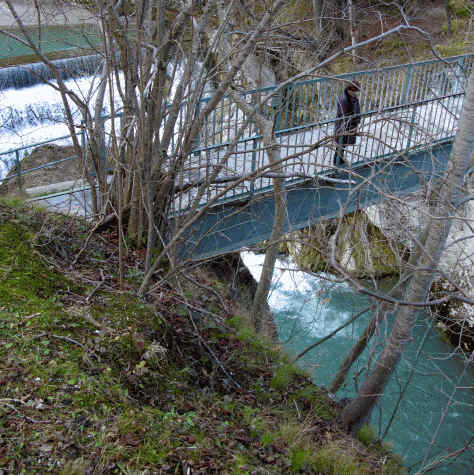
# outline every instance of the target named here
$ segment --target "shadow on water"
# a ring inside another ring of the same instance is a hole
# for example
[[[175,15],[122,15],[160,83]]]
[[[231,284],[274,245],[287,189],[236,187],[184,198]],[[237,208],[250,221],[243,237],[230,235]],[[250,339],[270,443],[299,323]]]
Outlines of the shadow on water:
[[[453,352],[453,348],[441,340],[428,314],[419,312],[412,340],[408,345],[403,358],[372,415],[371,423],[381,437],[385,433],[393,411],[412,371],[413,376],[386,436],[385,440],[392,443],[395,451],[405,457],[405,465],[414,474],[424,459],[431,461],[461,448],[470,440],[474,419],[472,411],[472,372],[466,360]],[[347,284],[334,284],[301,272],[285,271],[277,271],[269,303],[274,313],[279,330],[280,339],[290,354],[296,355],[338,327],[371,303],[369,297],[357,295]],[[307,354],[298,362],[307,369],[318,385],[327,386],[335,375],[344,358],[365,328],[372,315],[368,313]],[[390,330],[392,316],[388,317],[378,329],[377,334],[347,377],[345,384],[337,394],[338,398],[353,397],[382,347],[382,343]],[[450,464],[436,469],[429,473],[444,474],[472,474],[472,460],[467,452],[457,458],[449,459]],[[258,278],[263,256],[245,254],[244,262]],[[282,268],[292,265],[281,261],[278,265]]]

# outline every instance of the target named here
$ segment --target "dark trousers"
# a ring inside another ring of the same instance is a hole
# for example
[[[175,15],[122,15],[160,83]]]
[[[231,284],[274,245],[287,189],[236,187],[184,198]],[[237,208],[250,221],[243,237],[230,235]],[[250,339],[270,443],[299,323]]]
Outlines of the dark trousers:
[[[333,162],[335,166],[342,166],[345,162],[344,157],[347,145],[343,143],[342,137],[338,137],[335,153],[333,158]]]

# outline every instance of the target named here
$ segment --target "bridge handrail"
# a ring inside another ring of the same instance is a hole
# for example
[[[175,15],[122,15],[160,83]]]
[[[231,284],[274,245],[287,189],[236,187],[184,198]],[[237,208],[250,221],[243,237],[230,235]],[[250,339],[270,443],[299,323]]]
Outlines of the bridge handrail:
[[[457,97],[464,96],[465,92],[459,92],[434,98],[411,102],[406,104],[379,109],[375,109],[352,116],[350,117],[358,117],[363,118],[375,115],[393,112],[400,110],[440,101],[446,99]],[[290,128],[275,131],[275,136],[288,134],[289,132],[293,132],[317,126],[324,126],[336,122],[339,118],[332,118],[332,119],[315,122],[310,123]],[[194,148],[193,153],[208,151],[228,147],[234,143],[229,141],[208,146]],[[260,133],[252,136],[238,139],[235,143],[245,143],[256,139],[258,140],[264,138]]]
[[[330,85],[329,81],[340,79],[374,75],[374,81],[368,79],[367,85],[370,91],[363,98],[372,108],[366,112],[360,114],[360,117],[369,117],[376,114],[386,114],[400,110],[414,108],[426,104],[463,95],[465,92],[457,92],[415,101],[409,99],[418,95],[416,91],[418,86],[423,87],[420,95],[424,97],[431,92],[422,82],[428,78],[438,78],[440,74],[446,74],[444,69],[423,70],[425,65],[446,63],[463,67],[468,59],[466,68],[472,68],[473,53],[446,58],[442,60],[434,59],[370,70],[347,73],[329,77],[322,77],[295,82],[285,86],[290,88],[290,94],[308,94],[303,89],[296,91],[297,87],[312,84],[328,82],[328,86],[318,90],[317,98],[311,97],[311,105],[307,96],[304,104],[301,98],[296,96],[289,96],[279,102],[280,109],[276,109],[272,106],[266,106],[274,111],[272,117],[276,122],[276,135],[280,136],[317,126],[326,127],[338,119],[334,117],[327,119],[328,114],[332,112],[332,106],[338,91]],[[16,174],[21,188],[21,175],[45,168],[51,167],[78,157],[74,156],[22,171],[20,155],[23,151],[60,140],[69,139],[70,135],[54,138],[32,144],[10,149],[4,152],[0,153],[0,157],[14,154],[17,167]],[[386,93],[382,91],[393,81],[397,82],[403,78],[407,79],[403,86],[404,94],[396,94],[396,102],[403,99],[404,103],[386,106]],[[228,141],[221,128],[221,142],[202,146],[198,137],[192,153],[195,154],[227,147],[235,141]],[[401,73],[395,77],[390,76],[386,82],[375,77],[378,73],[382,73],[406,69],[412,72],[416,67],[420,68],[421,75],[414,86],[410,83],[412,74]],[[230,98],[226,95],[218,107],[223,107],[222,112],[215,111],[208,121],[231,120],[225,116],[227,111],[224,104]],[[243,96],[269,92],[279,86],[268,86],[242,92]],[[259,140],[262,135],[253,133],[251,125],[247,136],[238,140],[238,144]],[[450,75],[443,78],[450,88],[458,88],[458,83],[454,86]],[[303,119],[295,114],[293,108],[306,110]],[[215,139],[220,135],[214,124],[214,132],[209,135]],[[377,104],[377,98],[381,99],[381,108],[373,108],[373,103]],[[198,104],[209,102],[211,97],[203,97]],[[82,140],[85,144],[86,137],[82,129]],[[106,120],[111,117],[104,116],[101,120]],[[120,119],[120,113],[113,116]],[[315,93],[316,89],[310,89],[310,92]],[[287,123],[296,124],[288,127]],[[440,88],[445,88],[443,83]]]
[[[321,76],[317,78],[292,82],[291,85],[302,85],[315,83],[329,80],[340,79],[353,78],[357,76],[390,71],[416,66],[440,63],[439,59],[432,59],[411,63],[407,63],[368,70],[357,71],[328,76]],[[459,55],[443,58],[441,61],[447,63],[454,63],[461,59],[474,58],[474,53]],[[252,94],[265,92],[269,92],[275,89],[277,86],[273,85],[259,88],[248,89],[243,92],[243,94]],[[206,96],[201,99],[202,102],[208,102],[213,96]]]

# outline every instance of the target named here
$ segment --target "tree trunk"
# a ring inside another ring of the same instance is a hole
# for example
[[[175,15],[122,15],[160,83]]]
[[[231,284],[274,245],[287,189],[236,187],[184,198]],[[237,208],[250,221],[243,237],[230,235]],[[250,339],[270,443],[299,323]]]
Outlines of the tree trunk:
[[[339,41],[340,41],[339,47],[343,47],[345,43],[347,35],[346,31],[345,14],[346,9],[347,5],[345,0],[336,0],[335,5],[336,9],[335,14],[336,17],[334,25],[335,31]]]
[[[312,0],[313,20],[313,27],[314,37],[319,38],[321,34],[322,26],[322,18],[321,20],[322,12],[323,0]]]
[[[373,335],[380,319],[380,310],[376,309],[369,323],[356,344],[352,348],[348,356],[344,360],[337,373],[336,376],[328,387],[328,391],[335,394],[343,384],[348,373],[353,364],[359,357],[366,347]]]
[[[452,20],[451,22],[452,17],[452,13],[450,4],[450,0],[445,0],[445,9],[447,21],[448,30],[448,34],[451,38],[452,34]]]
[[[356,15],[355,8],[353,2],[353,0],[348,0],[348,4],[349,20],[350,27],[351,43],[353,47],[357,44],[356,31]],[[354,48],[351,53],[352,55],[352,61],[354,65],[357,62],[356,57],[356,49]]]
[[[455,205],[459,200],[459,191],[462,187],[465,174],[471,162],[474,146],[474,73],[471,73],[468,89],[466,95],[461,119],[448,166],[440,193],[440,200],[437,206],[431,209],[430,218],[425,231],[426,241],[417,260],[417,269],[406,289],[404,301],[412,302],[425,300],[431,285],[432,279],[444,248],[451,224]],[[417,308],[407,305],[400,308],[396,315],[393,328],[384,348],[378,357],[374,369],[365,382],[356,398],[344,408],[342,416],[346,429],[357,431],[361,424],[370,414],[371,410],[377,399],[383,392],[403,352],[404,347],[411,338],[411,332],[416,319]]]
[[[283,227],[286,214],[286,207],[284,191],[284,178],[273,178],[274,196],[274,211],[275,213],[271,235],[269,239],[269,244],[266,251],[262,271],[254,297],[252,308],[250,314],[251,320],[256,331],[261,332],[276,342],[278,341],[278,333],[271,313],[268,309],[267,301],[273,275],[276,259],[279,251],[281,239],[283,235]],[[252,115],[259,131],[263,136],[263,141],[271,166],[271,171],[278,173],[280,165],[280,153],[279,146],[275,144],[274,137],[274,123],[266,119],[235,93],[231,93],[231,97],[241,110],[248,115]]]
[[[261,274],[254,300],[251,312],[251,318],[257,332],[264,329],[267,334],[275,339],[275,334],[274,323],[269,321],[269,317],[266,311],[266,305],[274,271],[275,263],[279,252],[281,239],[283,235],[283,227],[286,214],[286,207],[284,193],[284,179],[280,178],[273,178],[274,198],[274,209],[275,215],[271,234],[266,252]],[[280,153],[273,143],[269,144],[265,143],[270,163],[274,163],[279,161]],[[269,134],[273,139],[273,133]],[[279,172],[272,168],[272,171]]]

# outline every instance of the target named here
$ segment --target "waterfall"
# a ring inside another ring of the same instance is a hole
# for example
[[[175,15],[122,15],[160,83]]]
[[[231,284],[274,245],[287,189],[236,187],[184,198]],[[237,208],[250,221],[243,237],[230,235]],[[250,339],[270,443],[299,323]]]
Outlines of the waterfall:
[[[12,88],[19,89],[35,85],[55,78],[48,67],[42,63],[34,63],[30,64],[4,68],[0,69],[0,91]],[[60,73],[62,79],[71,79],[80,77],[93,75],[101,65],[103,60],[101,55],[97,54],[58,60],[53,61]]]
[[[0,108],[0,128],[3,134],[8,131],[13,132],[24,128],[42,124],[49,124],[64,121],[63,105],[59,102],[54,103],[42,102],[28,104],[19,108],[8,106],[5,108]]]

